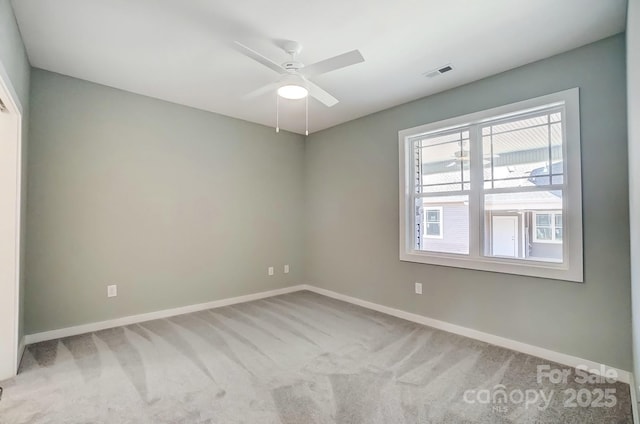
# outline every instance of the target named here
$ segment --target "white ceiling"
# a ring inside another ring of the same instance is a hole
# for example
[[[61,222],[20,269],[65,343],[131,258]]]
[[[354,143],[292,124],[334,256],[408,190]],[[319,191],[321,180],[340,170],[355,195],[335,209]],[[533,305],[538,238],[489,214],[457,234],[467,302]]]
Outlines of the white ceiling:
[[[276,73],[241,55],[231,47],[232,41],[238,40],[279,63],[289,59],[277,45],[280,40],[297,40],[305,47],[298,59],[308,64],[354,49],[360,49],[366,62],[317,77],[314,81],[341,101],[330,109],[313,100],[309,101],[309,123],[311,132],[319,130],[568,50],[624,31],[627,0],[325,0],[321,1],[273,0],[16,0],[13,4],[31,64],[36,67],[149,96],[270,126],[275,126],[275,93],[245,101],[242,95],[276,79]],[[304,133],[304,101],[281,101],[280,125],[283,129]],[[423,73],[448,63],[454,66],[454,71],[430,80]]]

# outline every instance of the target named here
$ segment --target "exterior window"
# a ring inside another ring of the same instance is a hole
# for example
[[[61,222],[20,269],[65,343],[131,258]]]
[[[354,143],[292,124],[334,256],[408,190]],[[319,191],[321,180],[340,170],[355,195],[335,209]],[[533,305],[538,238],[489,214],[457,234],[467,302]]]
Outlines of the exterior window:
[[[424,213],[425,219],[425,236],[428,238],[436,238],[440,239],[443,238],[442,219],[442,208],[427,208]]]
[[[400,260],[575,281],[582,281],[582,224],[578,88],[530,100],[402,131],[399,135],[400,159]]]
[[[552,213],[546,212],[537,212],[535,215],[534,228],[533,233],[535,242],[548,243],[562,243],[562,212],[556,212]]]

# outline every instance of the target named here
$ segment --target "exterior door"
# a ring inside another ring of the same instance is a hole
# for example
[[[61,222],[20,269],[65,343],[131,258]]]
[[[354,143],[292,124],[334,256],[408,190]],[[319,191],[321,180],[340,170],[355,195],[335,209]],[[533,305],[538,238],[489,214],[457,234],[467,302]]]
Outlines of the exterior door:
[[[519,241],[518,232],[518,216],[493,216],[492,221],[492,252],[493,256],[512,257],[517,257],[518,253],[518,245]]]

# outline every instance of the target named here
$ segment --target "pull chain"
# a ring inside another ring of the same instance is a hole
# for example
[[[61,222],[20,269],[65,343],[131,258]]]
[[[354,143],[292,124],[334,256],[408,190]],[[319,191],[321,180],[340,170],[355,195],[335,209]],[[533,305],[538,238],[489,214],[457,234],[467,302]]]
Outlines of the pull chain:
[[[305,135],[308,136],[309,134],[309,130],[308,109],[308,97],[309,96],[305,97]],[[279,133],[280,130],[279,125],[279,95],[276,95],[276,133]]]
[[[279,127],[279,96],[280,95],[276,94],[276,133],[279,133],[280,128]]]
[[[305,135],[308,136],[309,134],[308,127],[309,129],[308,120],[308,96],[306,96],[305,99],[305,114],[306,126]]]

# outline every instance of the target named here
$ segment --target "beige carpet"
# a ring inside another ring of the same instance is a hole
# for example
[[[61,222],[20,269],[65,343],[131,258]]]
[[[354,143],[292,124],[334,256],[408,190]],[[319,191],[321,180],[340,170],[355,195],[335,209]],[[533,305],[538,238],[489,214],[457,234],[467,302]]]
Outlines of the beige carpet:
[[[632,422],[629,389],[624,383],[584,383],[577,371],[536,358],[377,313],[308,292],[300,292],[268,299],[107,330],[28,346],[18,377],[2,383],[4,394],[0,404],[0,424],[46,423],[273,423],[292,424],[335,423],[353,424],[474,423],[576,423],[620,424]],[[545,375],[537,382],[537,366],[568,373],[566,379],[556,384]]]

